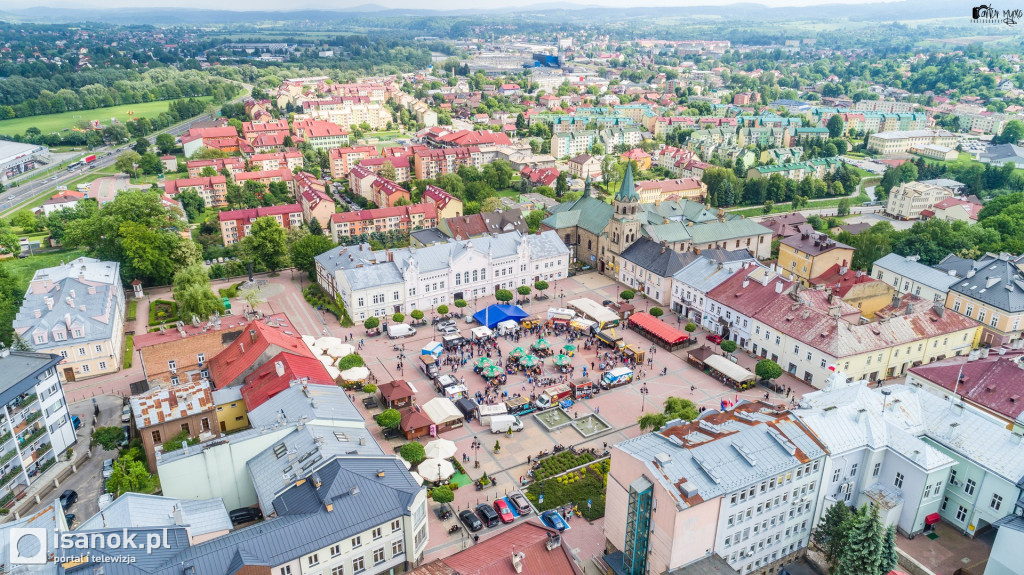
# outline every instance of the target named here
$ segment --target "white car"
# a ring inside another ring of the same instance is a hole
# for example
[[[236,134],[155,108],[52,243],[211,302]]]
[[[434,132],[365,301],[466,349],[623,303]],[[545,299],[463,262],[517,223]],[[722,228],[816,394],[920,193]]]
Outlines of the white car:
[[[131,420],[131,407],[127,405],[123,407],[121,415],[121,423],[129,423]]]

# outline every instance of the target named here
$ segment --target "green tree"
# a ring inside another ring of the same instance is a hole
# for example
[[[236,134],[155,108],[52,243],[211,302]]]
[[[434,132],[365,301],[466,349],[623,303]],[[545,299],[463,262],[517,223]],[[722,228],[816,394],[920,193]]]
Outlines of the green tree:
[[[865,504],[853,515],[842,552],[836,565],[835,571],[836,575],[885,575],[889,571],[881,572],[885,535],[885,529],[880,520],[877,508],[873,505]]]
[[[840,138],[844,133],[844,123],[842,118],[837,114],[833,114],[825,124],[831,138]]]
[[[642,432],[657,430],[663,426],[669,421],[669,417],[666,414],[653,412],[654,413],[647,413],[639,417],[638,420],[639,427]]]
[[[449,313],[449,309],[447,305],[439,305],[437,309],[437,313],[440,315],[446,315]]]
[[[361,389],[364,393],[371,394],[375,393],[377,390],[377,386],[373,384],[364,384]]]
[[[397,176],[397,172],[393,164],[387,159],[381,166],[379,174],[384,178],[395,182]]]
[[[423,445],[417,442],[409,442],[399,447],[399,454],[404,460],[414,465],[418,464],[425,459],[425,451]]]
[[[627,302],[633,299],[636,295],[634,291],[629,289],[626,289],[619,293],[621,299]]]
[[[651,315],[656,318],[662,317],[664,315],[664,311],[662,308],[658,307],[652,307],[649,311],[650,315]]]
[[[697,327],[694,323],[690,322],[689,321],[684,328],[687,332],[692,333],[697,329]]]
[[[994,143],[1002,144],[1005,143],[1016,144],[1024,138],[1024,124],[1019,120],[1009,120],[1004,126],[1003,130],[1000,135],[993,140],[999,140]]]
[[[530,286],[524,286],[519,286],[516,290],[518,294],[525,297],[525,296],[529,296],[532,290]]]
[[[379,319],[375,317],[371,317],[364,321],[364,326],[367,330],[371,330],[377,328],[380,324]]]
[[[534,289],[541,293],[537,297],[543,297],[543,292],[549,289],[549,283],[543,280],[537,280],[534,284]]]
[[[567,191],[568,193],[567,175],[565,172],[561,172],[556,181],[555,191],[556,193],[556,197],[561,198]]]
[[[267,216],[256,219],[251,225],[249,234],[242,240],[241,244],[247,254],[272,272],[277,270],[285,265],[287,258],[286,232],[273,217]]]
[[[151,152],[148,152],[140,157],[138,168],[141,172],[148,175],[155,175],[163,173],[163,164],[155,154]]]
[[[463,299],[456,299],[453,305],[457,308],[461,310],[467,307],[468,303]]]
[[[307,224],[308,229],[311,235],[318,236],[324,236],[324,230],[322,226],[316,217],[313,217]]]
[[[140,137],[133,143],[132,148],[135,152],[141,156],[147,153],[150,147],[150,143],[148,139],[144,137]]]
[[[538,231],[545,216],[545,212],[542,210],[531,210],[525,219],[529,229],[530,233],[534,233]]]
[[[122,457],[114,461],[112,473],[106,483],[107,491],[119,496],[129,492],[137,492],[142,493],[150,491],[155,481],[143,462]]]
[[[124,438],[124,432],[121,427],[113,426],[109,427],[98,427],[93,430],[92,437],[93,442],[99,445],[105,450],[112,450],[116,448],[118,443]]]
[[[195,263],[177,272],[173,280],[173,296],[178,305],[178,316],[187,320],[194,315],[202,320],[210,316],[215,312],[223,312],[224,308],[220,298],[212,291],[206,267],[201,263]]]
[[[425,313],[420,310],[416,309],[415,309],[410,312],[411,317],[417,322],[418,322],[423,319]]]
[[[295,268],[305,272],[311,280],[315,279],[315,257],[335,247],[335,245],[327,236],[319,235],[309,234],[292,243],[289,247],[289,254],[291,259],[291,263]]]
[[[762,379],[767,380],[774,380],[782,375],[782,368],[775,362],[769,359],[763,359],[758,362],[755,367],[755,374]]]
[[[20,252],[20,241],[19,237],[13,230],[7,221],[0,219],[0,253],[16,254]]]
[[[495,299],[499,302],[506,303],[512,300],[514,296],[510,290],[500,289],[495,291]]]
[[[838,202],[837,211],[837,216],[846,216],[850,214],[850,203],[847,198],[843,198]],[[842,186],[838,182],[837,185]]]
[[[832,566],[836,564],[845,546],[848,527],[852,514],[849,508],[844,502],[840,501],[830,506],[822,517],[819,524],[812,534],[812,539],[822,552],[828,564]]]
[[[400,313],[396,313],[392,315],[392,320],[397,323],[401,323],[403,322],[405,317],[404,314]]]
[[[769,199],[770,200],[765,200],[764,204],[762,208],[762,213],[766,215],[771,214],[774,208],[775,202]]]
[[[193,188],[187,188],[176,196],[178,200],[181,204],[188,221],[191,222],[198,220],[205,208],[205,202]]]
[[[126,174],[133,177],[137,174],[136,165],[141,159],[141,155],[134,151],[128,151],[121,154],[116,160],[114,164],[115,169],[122,173]]]
[[[161,154],[168,155],[172,153],[176,147],[175,137],[167,133],[163,133],[156,136],[155,143]]]
[[[433,488],[430,492],[431,498],[436,502],[440,504],[444,504],[452,502],[454,499],[454,494],[449,486],[444,485]]]
[[[356,367],[362,367],[366,365],[362,357],[358,353],[353,353],[340,358],[338,364],[338,368],[343,371]]]
[[[699,411],[695,405],[691,400],[674,397],[668,397],[664,403],[664,413],[671,419],[680,419],[688,421],[692,421],[698,417]]]
[[[738,347],[735,341],[729,340],[723,340],[720,344],[721,349],[727,353],[731,353],[735,351]]]

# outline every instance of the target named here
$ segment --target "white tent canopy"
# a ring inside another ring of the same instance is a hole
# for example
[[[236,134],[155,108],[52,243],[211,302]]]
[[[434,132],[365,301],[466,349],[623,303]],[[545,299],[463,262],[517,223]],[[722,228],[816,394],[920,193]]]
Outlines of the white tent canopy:
[[[706,366],[716,370],[737,383],[749,381],[755,378],[754,374],[724,357],[719,355],[712,355],[704,361]]]
[[[327,354],[335,359],[339,359],[355,352],[355,348],[350,344],[340,343],[325,349]]]
[[[441,425],[449,422],[462,420],[463,416],[451,400],[443,397],[437,397],[422,405],[422,411],[437,425]]]
[[[369,369],[364,367],[354,367],[341,372],[342,381],[348,382],[363,381],[367,379],[370,373]]]
[[[446,439],[438,438],[427,443],[425,447],[425,453],[427,458],[431,458],[446,459],[454,456],[457,451],[457,447],[455,443]]]
[[[426,481],[437,481],[450,478],[456,472],[452,463],[443,459],[429,458],[422,461],[418,466],[417,471]]]
[[[342,344],[344,342],[339,338],[331,336],[327,336],[316,339],[313,346],[323,350],[327,349],[333,346]]]
[[[492,330],[485,326],[477,326],[479,327],[472,328],[471,331],[473,339],[481,339],[493,337],[493,333]]]

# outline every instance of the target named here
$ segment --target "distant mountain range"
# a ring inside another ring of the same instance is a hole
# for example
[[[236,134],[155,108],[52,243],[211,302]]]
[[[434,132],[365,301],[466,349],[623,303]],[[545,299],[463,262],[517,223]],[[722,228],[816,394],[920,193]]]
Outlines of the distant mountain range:
[[[504,16],[524,14],[571,20],[582,19],[591,22],[626,18],[633,19],[691,15],[718,16],[733,21],[805,21],[847,19],[886,22],[898,19],[903,20],[962,17],[966,25],[970,16],[971,4],[956,0],[903,0],[895,2],[774,7],[753,3],[668,7],[615,7],[555,2],[528,5],[460,10],[393,9],[376,4],[366,4],[332,10],[318,9],[300,9],[284,11],[241,11],[188,9],[164,7],[133,8],[82,8],[80,3],[54,6],[1,10],[0,20],[11,22],[66,23],[90,21],[117,24],[188,25],[253,23],[271,20],[328,22],[342,20],[345,16],[400,17]]]

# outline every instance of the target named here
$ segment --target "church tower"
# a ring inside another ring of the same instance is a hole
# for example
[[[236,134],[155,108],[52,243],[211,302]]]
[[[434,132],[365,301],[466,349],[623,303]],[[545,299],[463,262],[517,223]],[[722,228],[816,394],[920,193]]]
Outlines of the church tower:
[[[618,255],[636,241],[639,237],[643,212],[640,207],[640,198],[636,191],[632,171],[631,162],[627,167],[620,187],[613,200],[614,213],[609,223],[607,234],[609,242],[609,249],[612,253],[611,262],[611,272],[617,276],[619,261]]]

